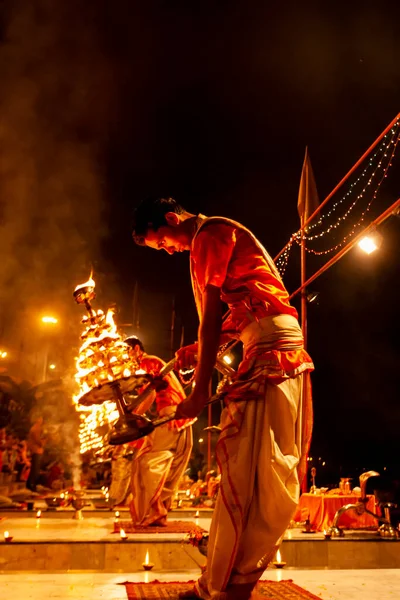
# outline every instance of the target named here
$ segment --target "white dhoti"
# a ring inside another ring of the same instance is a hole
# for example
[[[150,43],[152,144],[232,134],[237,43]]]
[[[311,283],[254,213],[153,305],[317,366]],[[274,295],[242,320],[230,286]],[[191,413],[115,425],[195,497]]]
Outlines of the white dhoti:
[[[111,483],[109,493],[115,506],[124,504],[128,497],[130,492],[131,466],[131,461],[123,456],[119,456],[111,461]]]
[[[301,336],[296,319],[285,316],[285,320],[268,318],[249,326],[242,334],[245,350],[244,370],[238,369],[238,377],[227,392],[225,398],[227,405],[222,414],[221,424],[222,430],[215,450],[221,473],[220,489],[211,524],[206,571],[196,584],[196,593],[203,599],[237,598],[233,589],[239,584],[256,584],[277,549],[277,544],[288,525],[298,503],[300,488],[298,470],[301,454],[305,452],[310,440],[310,412],[311,393],[309,372],[312,368],[311,362],[304,362],[288,376],[278,379],[276,354],[271,357],[271,344],[280,346],[283,339],[290,339],[290,332],[282,330],[282,323],[293,325],[293,333]],[[278,324],[281,341],[277,345]],[[285,350],[279,350],[279,363]]]
[[[193,443],[192,429],[190,425],[179,431],[166,424],[155,429],[153,433],[144,439],[144,443],[135,456],[132,463],[131,488],[132,493],[131,514],[134,525],[140,525],[144,526],[159,523],[164,523],[173,497],[177,490],[179,481],[183,475],[189,460]]]

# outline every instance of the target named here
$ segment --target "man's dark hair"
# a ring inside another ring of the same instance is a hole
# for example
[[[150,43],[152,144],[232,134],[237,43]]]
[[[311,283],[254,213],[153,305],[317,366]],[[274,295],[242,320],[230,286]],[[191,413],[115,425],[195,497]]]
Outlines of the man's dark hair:
[[[149,229],[156,231],[162,226],[166,226],[167,222],[164,216],[169,212],[180,214],[184,212],[183,207],[176,202],[173,198],[147,198],[133,211],[132,236],[135,242],[140,245],[145,245],[145,237]]]
[[[144,353],[144,348],[143,344],[140,339],[135,336],[130,336],[124,340],[124,344],[125,343],[131,347],[133,350],[137,344]]]

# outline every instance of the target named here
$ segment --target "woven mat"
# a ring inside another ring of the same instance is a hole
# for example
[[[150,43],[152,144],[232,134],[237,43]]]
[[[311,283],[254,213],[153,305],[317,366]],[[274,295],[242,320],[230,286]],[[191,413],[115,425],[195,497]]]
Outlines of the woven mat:
[[[127,592],[128,600],[137,600],[141,599],[154,600],[177,600],[178,594],[192,589],[194,582],[160,582],[156,580],[150,583],[141,583],[125,582],[124,584]],[[291,580],[278,582],[274,581],[260,581],[255,594],[253,591],[252,600],[321,600],[320,598],[293,583]]]
[[[189,521],[167,521],[166,526],[134,526],[131,521],[119,521],[118,523],[114,523],[114,529],[113,533],[119,533],[122,527],[126,533],[144,533],[148,534],[157,533],[188,533],[194,531],[204,532],[206,531],[194,523]]]

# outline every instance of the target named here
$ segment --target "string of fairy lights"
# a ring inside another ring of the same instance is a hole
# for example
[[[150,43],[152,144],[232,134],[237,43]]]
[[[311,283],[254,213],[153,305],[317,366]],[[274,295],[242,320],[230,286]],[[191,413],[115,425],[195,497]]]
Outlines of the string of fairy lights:
[[[349,186],[346,192],[324,212],[320,213],[318,219],[314,222],[309,224],[303,231],[299,230],[293,234],[284,250],[278,259],[276,265],[282,277],[285,273],[291,252],[294,244],[300,245],[304,239],[306,252],[317,256],[326,255],[337,250],[356,234],[358,229],[362,225],[376,198],[392,164],[400,138],[400,118],[394,124],[387,134],[383,137],[381,142],[374,154],[370,157],[366,165],[360,174]],[[368,195],[370,198],[357,220],[351,224],[350,230],[343,234],[338,242],[333,243],[329,248],[321,249],[311,248],[309,244],[318,240],[329,238],[329,234],[334,235],[345,224],[350,224],[350,217],[354,210]],[[344,212],[334,220],[328,223],[322,231],[317,230],[322,225],[349,199],[353,200]]]

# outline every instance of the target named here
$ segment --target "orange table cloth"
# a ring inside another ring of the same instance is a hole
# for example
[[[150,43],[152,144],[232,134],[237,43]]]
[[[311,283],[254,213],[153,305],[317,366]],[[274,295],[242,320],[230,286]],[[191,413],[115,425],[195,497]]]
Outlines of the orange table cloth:
[[[309,518],[313,531],[322,531],[332,525],[336,511],[346,504],[357,504],[360,500],[360,496],[352,495],[320,495],[303,493],[300,499],[298,507],[294,516],[294,521],[299,522],[304,521]],[[354,529],[363,529],[378,526],[378,521],[368,514],[357,515],[355,511],[351,510],[343,514],[339,521],[339,527]],[[368,496],[368,501],[366,508],[375,513],[375,496]]]

